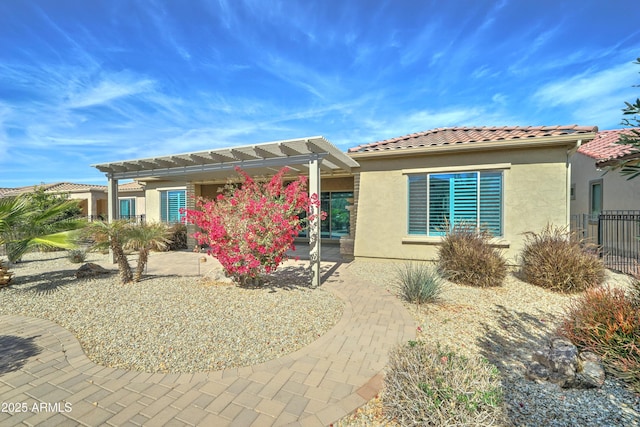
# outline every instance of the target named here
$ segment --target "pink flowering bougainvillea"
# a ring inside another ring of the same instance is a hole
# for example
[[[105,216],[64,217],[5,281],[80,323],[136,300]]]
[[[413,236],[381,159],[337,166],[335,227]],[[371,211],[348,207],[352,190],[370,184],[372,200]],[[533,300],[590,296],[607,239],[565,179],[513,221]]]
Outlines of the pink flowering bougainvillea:
[[[195,233],[194,237],[200,245],[209,245],[208,254],[216,258],[221,263],[227,274],[240,284],[246,284],[249,280],[274,271],[287,257],[286,252],[290,249],[294,250],[294,239],[306,225],[306,221],[313,220],[312,209],[319,211],[320,202],[317,193],[309,197],[307,190],[307,178],[302,176],[284,186],[283,177],[289,168],[283,168],[266,183],[257,182],[241,169],[236,167],[243,180],[242,185],[227,185],[223,194],[219,194],[215,200],[199,199],[196,204],[197,210],[186,210],[186,221],[199,227],[200,231]],[[301,212],[306,212],[307,218],[300,218]],[[323,219],[326,213],[320,212]]]

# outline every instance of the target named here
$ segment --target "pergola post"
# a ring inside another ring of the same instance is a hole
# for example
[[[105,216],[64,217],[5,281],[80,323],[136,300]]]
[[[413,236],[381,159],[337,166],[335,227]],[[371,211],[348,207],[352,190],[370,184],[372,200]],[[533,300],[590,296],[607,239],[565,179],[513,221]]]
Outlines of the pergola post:
[[[320,206],[311,206],[310,213],[311,219],[309,225],[309,251],[310,267],[312,274],[312,286],[316,287],[320,286],[320,272],[321,250],[321,221],[320,214],[321,210]],[[316,193],[319,203],[321,195],[320,164],[319,156],[314,156],[309,161],[309,184],[308,188],[310,199]]]
[[[113,178],[112,176],[108,175],[108,193],[107,198],[108,222],[110,223],[117,219],[118,219],[118,180]],[[115,255],[111,249],[109,249],[109,253],[114,264],[117,262]]]
[[[108,199],[107,203],[108,215],[108,222],[112,222],[118,218],[118,180],[113,178],[112,176],[108,176]]]

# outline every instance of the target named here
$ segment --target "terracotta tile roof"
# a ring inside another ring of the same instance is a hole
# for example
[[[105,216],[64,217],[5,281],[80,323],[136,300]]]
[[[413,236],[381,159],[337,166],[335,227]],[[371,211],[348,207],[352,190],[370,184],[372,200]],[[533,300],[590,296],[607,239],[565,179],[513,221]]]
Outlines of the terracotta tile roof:
[[[126,192],[143,191],[145,187],[136,181],[128,183],[118,185],[118,191],[121,192],[123,191]]]
[[[43,184],[6,189],[7,191],[0,194],[3,196],[15,195],[32,192],[42,187],[46,193],[63,193],[82,192],[86,192],[94,190],[107,192],[107,187],[102,185],[81,184],[64,182],[59,182],[57,183]]]
[[[32,192],[39,188],[44,188],[46,193],[79,193],[92,191],[107,192],[107,185],[102,185],[84,184],[64,182],[57,182],[59,183],[40,184],[31,186],[27,186],[12,188],[0,188],[0,197],[15,195]],[[134,181],[129,183],[121,184],[118,187],[119,191],[127,192],[144,191],[144,186],[139,183]]]
[[[633,147],[616,143],[622,134],[629,134],[631,133],[629,129],[616,129],[614,130],[607,130],[599,131],[595,139],[584,144],[578,149],[578,152],[597,160],[599,162],[610,160],[618,159],[634,153]]]
[[[348,149],[349,153],[373,152],[379,151],[418,148],[436,146],[443,146],[459,144],[470,144],[482,142],[496,142],[504,140],[524,139],[585,133],[597,133],[597,126],[587,126],[569,125],[567,126],[551,126],[523,127],[515,126],[493,127],[462,127],[440,128],[435,129],[362,145]]]
[[[15,189],[13,188],[0,188],[0,197],[1,197],[9,192],[13,191]]]

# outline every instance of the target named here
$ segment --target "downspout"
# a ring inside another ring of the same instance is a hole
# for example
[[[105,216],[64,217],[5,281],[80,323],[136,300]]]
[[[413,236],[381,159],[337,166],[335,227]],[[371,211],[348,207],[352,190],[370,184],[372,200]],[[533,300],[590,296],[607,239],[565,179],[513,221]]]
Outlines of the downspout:
[[[571,221],[571,214],[570,210],[571,206],[571,168],[570,157],[579,149],[582,144],[582,139],[576,140],[575,146],[570,148],[567,152],[566,167],[566,183],[567,187],[566,192],[566,225],[570,227]]]

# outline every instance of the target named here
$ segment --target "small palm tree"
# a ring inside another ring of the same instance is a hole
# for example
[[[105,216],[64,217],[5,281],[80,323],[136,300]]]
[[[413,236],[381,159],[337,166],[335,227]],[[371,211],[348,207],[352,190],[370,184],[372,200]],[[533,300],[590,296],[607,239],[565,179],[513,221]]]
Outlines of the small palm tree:
[[[106,222],[98,221],[88,224],[84,231],[85,236],[90,237],[94,242],[90,250],[103,250],[110,249],[113,253],[116,262],[118,266],[120,277],[123,284],[130,283],[133,279],[133,274],[126,255],[124,251],[124,247],[128,240],[131,232],[131,225],[128,221],[118,220],[110,223]]]
[[[75,218],[64,218],[64,214],[77,205],[78,201],[61,199],[53,204],[41,209],[34,208],[27,195],[19,195],[0,198],[0,243],[5,245],[9,262],[16,262],[27,252],[37,247],[71,249],[75,247],[73,231],[85,226],[85,221]]]
[[[134,282],[139,282],[147,264],[150,250],[165,250],[171,242],[169,238],[170,232],[167,226],[162,223],[146,223],[130,227],[129,233],[125,248],[136,250],[138,251],[138,259],[135,273],[133,279]]]

